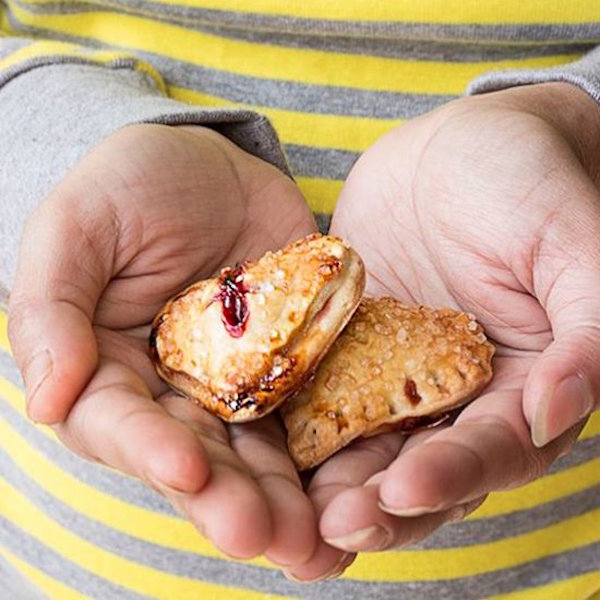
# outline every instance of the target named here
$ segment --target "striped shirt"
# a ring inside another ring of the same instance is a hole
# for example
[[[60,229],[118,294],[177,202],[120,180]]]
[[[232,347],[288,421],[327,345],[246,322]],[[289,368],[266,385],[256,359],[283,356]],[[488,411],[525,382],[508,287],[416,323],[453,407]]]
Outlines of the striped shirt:
[[[242,146],[292,173],[325,231],[343,181],[361,152],[391,128],[463,94],[518,84],[559,79],[572,81],[600,100],[600,55],[592,49],[600,43],[600,4],[593,0],[505,0],[382,0],[376,3],[359,0],[0,0],[0,255],[0,293],[6,300],[16,259],[16,242],[26,216],[45,194],[87,150],[112,131],[130,122],[209,123]],[[47,429],[31,425],[25,417],[22,384],[8,347],[5,312],[0,316],[0,598],[203,599],[313,598],[376,599],[469,598],[585,599],[600,591],[600,413],[591,418],[571,454],[556,462],[547,475],[518,490],[493,494],[468,520],[448,525],[415,547],[361,555],[341,579],[302,587],[287,580],[264,558],[241,563],[223,557],[160,497],[140,483],[72,455]]]

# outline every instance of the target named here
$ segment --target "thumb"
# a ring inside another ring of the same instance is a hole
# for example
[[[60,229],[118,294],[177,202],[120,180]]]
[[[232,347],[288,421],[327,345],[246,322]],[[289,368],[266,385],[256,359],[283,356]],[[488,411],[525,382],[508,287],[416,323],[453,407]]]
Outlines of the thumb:
[[[539,252],[534,269],[534,278],[540,282],[541,293],[536,293],[545,309],[552,327],[554,340],[544,351],[532,368],[525,383],[523,405],[525,416],[531,428],[532,440],[537,447],[544,446],[600,407],[600,291],[600,241],[596,232],[600,224],[600,198],[588,204],[581,202],[566,218],[545,236],[555,241],[553,250]]]
[[[46,424],[52,424],[64,420],[75,401],[89,380],[97,365],[97,346],[92,324],[93,315],[97,301],[110,276],[116,232],[107,230],[114,227],[114,220],[101,214],[109,209],[94,207],[72,194],[61,194],[57,188],[57,193],[50,196],[29,219],[22,238],[17,272],[9,304],[9,336],[13,353],[24,379],[28,414],[32,420]]]

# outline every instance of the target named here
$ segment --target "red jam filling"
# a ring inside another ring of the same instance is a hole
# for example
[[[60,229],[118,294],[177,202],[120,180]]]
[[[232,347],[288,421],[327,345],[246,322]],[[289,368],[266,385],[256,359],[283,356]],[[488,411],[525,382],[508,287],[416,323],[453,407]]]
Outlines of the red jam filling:
[[[396,425],[396,429],[406,433],[413,433],[434,427],[444,422],[453,423],[461,412],[464,407],[460,406],[459,407],[434,415],[426,415],[414,417],[408,417],[404,419]]]
[[[246,296],[248,289],[244,286],[243,279],[243,267],[239,266],[232,270],[225,271],[221,276],[220,281],[220,290],[215,299],[221,301],[222,305],[222,321],[228,333],[234,338],[238,338],[243,335],[249,315],[249,311]]]
[[[417,390],[416,383],[411,379],[407,378],[405,384],[404,389],[405,395],[412,405],[415,406],[421,402],[421,397]]]
[[[400,431],[408,433],[413,433],[434,427],[446,421],[451,417],[451,413],[443,413],[438,415],[430,416],[407,417],[398,423],[397,427]]]

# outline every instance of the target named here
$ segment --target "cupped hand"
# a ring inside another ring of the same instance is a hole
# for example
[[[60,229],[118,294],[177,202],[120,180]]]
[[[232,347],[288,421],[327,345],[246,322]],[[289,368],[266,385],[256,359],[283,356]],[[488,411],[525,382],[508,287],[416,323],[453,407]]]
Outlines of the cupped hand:
[[[309,492],[320,511],[320,532],[330,545],[347,552],[387,549],[420,540],[448,521],[460,519],[479,505],[490,491],[514,488],[541,476],[553,460],[570,450],[587,416],[600,405],[600,275],[600,107],[586,94],[570,84],[550,83],[462,99],[408,123],[384,136],[361,157],[347,180],[333,218],[332,233],[346,238],[364,258],[368,273],[367,292],[373,295],[391,295],[409,303],[456,307],[475,314],[497,347],[494,380],[479,398],[469,405],[453,424],[405,437],[397,433],[371,438],[339,453],[321,466],[313,478]],[[292,573],[310,578],[314,566],[310,561]]]
[[[251,425],[229,427],[200,408],[168,391],[153,369],[146,351],[151,319],[167,299],[193,281],[213,275],[220,267],[258,256],[314,231],[314,222],[306,204],[293,182],[274,167],[248,154],[217,133],[201,127],[172,127],[140,125],[127,127],[109,136],[81,161],[53,191],[29,220],[22,241],[18,269],[9,307],[9,331],[13,351],[24,378],[29,415],[35,421],[53,425],[60,438],[76,453],[137,477],[160,491],[219,548],[235,558],[264,553],[276,563],[289,565],[302,562],[312,553],[316,537],[315,514],[288,456],[282,429],[273,416]]]

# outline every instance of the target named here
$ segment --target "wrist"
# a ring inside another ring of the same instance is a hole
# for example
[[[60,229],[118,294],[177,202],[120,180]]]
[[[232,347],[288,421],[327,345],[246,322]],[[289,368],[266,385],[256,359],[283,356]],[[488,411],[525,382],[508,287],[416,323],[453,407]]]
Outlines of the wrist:
[[[513,88],[498,93],[506,94],[514,108],[530,113],[542,119],[554,127],[570,145],[588,171],[592,169],[594,160],[600,153],[600,104],[585,91],[577,86],[567,82],[550,82]]]

